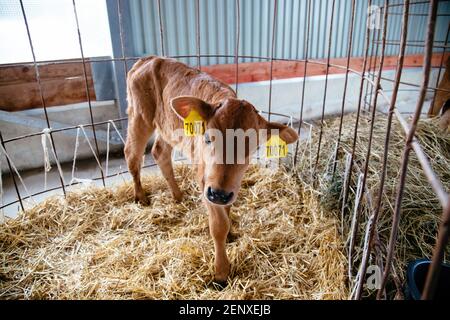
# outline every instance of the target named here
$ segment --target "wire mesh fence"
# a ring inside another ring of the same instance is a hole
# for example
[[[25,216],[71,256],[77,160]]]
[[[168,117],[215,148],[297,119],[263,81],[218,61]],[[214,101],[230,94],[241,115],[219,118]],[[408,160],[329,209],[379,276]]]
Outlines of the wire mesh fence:
[[[321,101],[321,115],[314,125],[318,131],[318,142],[312,162],[313,172],[317,174],[319,159],[331,157],[333,175],[336,170],[338,154],[340,148],[345,106],[350,75],[358,76],[357,103],[352,145],[346,156],[346,178],[343,188],[342,205],[344,209],[349,198],[351,175],[357,165],[360,172],[355,202],[360,204],[364,197],[371,197],[375,205],[369,221],[365,221],[356,203],[353,226],[349,233],[350,241],[348,255],[351,267],[355,249],[358,225],[367,224],[366,243],[373,243],[384,192],[390,147],[392,121],[399,121],[405,137],[402,153],[402,161],[397,182],[389,242],[385,244],[387,250],[381,285],[378,291],[378,298],[383,298],[396,248],[398,229],[408,165],[411,152],[415,154],[431,187],[442,207],[442,219],[423,295],[424,300],[433,297],[449,234],[448,226],[450,222],[450,200],[448,192],[434,171],[429,158],[434,155],[426,154],[415,135],[422,113],[426,94],[430,92],[435,96],[439,92],[450,93],[448,89],[438,87],[445,60],[450,23],[447,27],[445,40],[435,40],[437,17],[449,17],[450,13],[445,10],[438,10],[440,1],[384,1],[368,0],[367,7],[376,11],[368,11],[367,22],[359,32],[364,32],[363,43],[355,43],[356,9],[359,4],[357,0],[352,0],[346,12],[348,19],[339,23],[348,23],[347,35],[340,35],[348,41],[342,44],[345,55],[342,64],[332,63],[333,40],[337,40],[336,32],[343,32],[336,23],[336,0],[328,1],[325,59],[311,59],[311,48],[314,31],[313,0],[304,0],[300,11],[306,27],[298,31],[303,51],[300,59],[278,57],[277,28],[280,24],[278,12],[281,0],[270,1],[271,12],[268,21],[271,29],[268,56],[240,54],[241,34],[241,20],[243,1],[239,0],[234,1],[235,25],[229,26],[234,32],[234,54],[219,53],[215,54],[202,54],[201,1],[195,0],[195,34],[196,52],[192,54],[168,56],[177,59],[196,59],[196,67],[202,70],[202,58],[226,58],[234,61],[234,75],[235,91],[239,93],[240,73],[239,64],[246,60],[267,61],[269,65],[268,120],[277,113],[272,104],[273,94],[274,64],[278,62],[300,62],[305,77],[310,67],[323,66],[324,85],[323,96],[315,98]],[[112,62],[123,66],[116,69],[122,79],[126,79],[127,72],[139,56],[127,56],[125,46],[126,31],[123,25],[123,8],[126,3],[122,0],[114,1],[119,29],[118,38],[122,55],[111,58],[85,58],[76,1],[72,0],[73,14],[75,18],[81,59],[54,61],[37,61],[31,30],[24,1],[20,0],[21,13],[33,59],[30,63],[16,64],[34,68],[40,100],[47,128],[42,131],[12,137],[4,138],[0,129],[1,151],[5,157],[16,195],[15,200],[2,204],[1,209],[19,204],[22,210],[27,209],[24,202],[36,196],[57,190],[65,195],[68,188],[81,182],[75,181],[66,182],[63,172],[59,170],[59,185],[30,194],[8,151],[14,148],[14,142],[37,138],[47,139],[50,155],[59,166],[60,147],[54,138],[58,133],[77,130],[77,140],[83,132],[98,166],[97,175],[91,179],[99,181],[106,187],[110,178],[128,171],[108,172],[108,152],[105,156],[100,153],[96,127],[108,125],[108,136],[112,129],[125,138],[127,117],[123,116],[105,121],[95,122],[87,73],[88,64]],[[60,128],[52,128],[40,74],[42,66],[80,64],[83,68],[84,87],[89,111],[89,122]],[[322,152],[323,134],[327,129],[324,124],[330,69],[336,69],[343,73],[344,84],[335,152],[331,155]],[[374,195],[367,194],[366,188],[374,128],[381,101],[387,104],[387,128],[385,133],[381,172],[378,192]],[[423,53],[421,85],[402,80],[402,73],[405,68],[405,53],[408,47],[422,49]],[[419,93],[410,119],[396,108],[398,95],[401,85]],[[364,114],[371,119],[364,163],[355,164],[355,153],[359,140],[360,117]],[[355,282],[352,297],[358,299],[362,298],[364,281],[373,247],[367,244],[358,269],[359,276]],[[164,17],[163,2],[158,0],[153,9],[156,13],[158,25],[159,51],[162,56],[167,55],[165,21],[171,17]],[[303,81],[299,89],[301,96],[295,116],[285,116],[296,122],[299,135],[305,125],[304,114],[307,81]],[[427,21],[423,40],[411,39],[409,19],[413,16],[423,17]],[[395,63],[395,77],[391,79],[383,75],[387,54],[387,48],[397,56]],[[432,67],[433,52],[439,52],[439,68],[436,82],[429,81]],[[351,62],[356,45],[363,47],[360,68],[355,68]],[[303,140],[299,140],[293,151],[293,166],[297,164],[299,156],[299,147]],[[389,19],[394,16],[401,16],[401,25],[392,24]],[[392,83],[392,90],[382,90],[381,81]],[[414,9],[419,6],[426,6],[426,14]],[[92,137],[86,134],[85,128],[92,130]]]

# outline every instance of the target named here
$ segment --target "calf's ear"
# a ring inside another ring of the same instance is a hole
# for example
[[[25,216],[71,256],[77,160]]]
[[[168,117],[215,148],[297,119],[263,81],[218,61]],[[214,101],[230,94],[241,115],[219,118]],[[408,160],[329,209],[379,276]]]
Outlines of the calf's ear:
[[[286,125],[273,122],[268,122],[267,124],[268,136],[269,138],[273,132],[272,130],[278,130],[278,133],[281,139],[285,141],[288,145],[289,144],[293,143],[298,140],[298,135],[296,131],[292,128]]]
[[[211,105],[204,101],[198,98],[191,96],[178,96],[180,97],[173,98],[170,102],[171,108],[177,115],[181,119],[185,119],[190,113],[193,109],[199,113],[202,118],[206,120],[210,119],[213,114],[213,109]]]

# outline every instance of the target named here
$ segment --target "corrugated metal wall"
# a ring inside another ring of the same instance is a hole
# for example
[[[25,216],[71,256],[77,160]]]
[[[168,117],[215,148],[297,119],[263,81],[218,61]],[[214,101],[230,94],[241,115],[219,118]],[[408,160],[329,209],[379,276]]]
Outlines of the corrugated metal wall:
[[[218,55],[216,54],[234,55],[236,42],[237,21],[236,14],[236,0],[199,0],[200,10],[200,54]],[[197,55],[196,28],[196,0],[161,0],[161,11],[165,52],[166,55]],[[240,32],[239,55],[270,57],[271,52],[274,0],[240,0]],[[278,58],[299,59],[304,57],[304,46],[307,23],[308,0],[278,0],[278,8],[276,17],[275,46],[274,56]],[[133,47],[136,55],[161,54],[160,32],[157,0],[131,0],[130,4]],[[309,58],[326,58],[331,14],[332,0],[311,0],[311,24],[309,54]],[[350,23],[351,7],[351,0],[336,0],[335,4],[331,52],[331,57],[342,57],[346,56]],[[364,41],[368,0],[356,0],[356,9],[352,56],[362,56],[364,52]],[[428,3],[411,5],[410,12],[415,15],[410,16],[408,39],[423,42],[425,36],[428,8]],[[390,8],[388,27],[388,40],[399,40],[401,22],[402,6]],[[438,16],[435,41],[444,41],[450,17]],[[204,57],[201,61],[202,65],[234,62],[233,58],[217,57]],[[439,4],[439,13],[450,14],[450,4],[446,1]],[[387,45],[386,55],[395,55],[398,51],[398,45]],[[407,49],[408,54],[421,53],[423,48],[410,45]],[[198,62],[195,57],[183,61],[194,65]],[[392,0],[391,4],[402,3],[402,0]],[[382,5],[384,1],[377,0],[372,3]],[[241,59],[241,61],[257,61],[260,59]]]

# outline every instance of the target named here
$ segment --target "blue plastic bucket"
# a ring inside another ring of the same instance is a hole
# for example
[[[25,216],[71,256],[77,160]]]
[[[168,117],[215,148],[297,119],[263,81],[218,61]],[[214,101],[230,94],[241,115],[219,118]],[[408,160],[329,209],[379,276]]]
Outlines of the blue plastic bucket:
[[[407,284],[405,298],[412,300],[420,300],[423,290],[425,283],[428,270],[432,262],[428,259],[421,259],[410,262],[408,265],[407,272]],[[441,300],[450,301],[450,264],[442,264],[442,266],[438,281],[436,292],[434,296],[434,300]]]

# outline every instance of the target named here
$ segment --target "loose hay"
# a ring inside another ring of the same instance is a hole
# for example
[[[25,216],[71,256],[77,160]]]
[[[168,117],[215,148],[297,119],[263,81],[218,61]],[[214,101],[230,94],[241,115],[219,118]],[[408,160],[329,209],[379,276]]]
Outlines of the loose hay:
[[[412,260],[424,257],[431,258],[433,248],[435,244],[442,208],[435,194],[425,176],[415,153],[411,150],[402,205],[400,225],[392,274],[397,281],[397,285],[404,283],[406,264]],[[339,118],[333,118],[326,121],[324,127],[321,151],[317,170],[313,179],[313,171],[318,143],[318,127],[313,130],[311,142],[300,144],[298,170],[301,180],[314,185],[321,198],[321,205],[327,213],[334,212],[338,218],[341,214],[341,205],[344,181],[345,163],[345,153],[352,149],[353,137],[356,115],[350,114],[344,117],[336,174],[332,174],[333,161],[339,125]],[[385,258],[395,202],[396,189],[400,173],[401,158],[405,142],[405,134],[394,117],[388,156],[387,173],[377,230],[381,252],[371,256],[370,264],[375,264],[376,259]],[[367,187],[372,199],[372,203],[365,197],[361,205],[361,215],[352,274],[355,275],[360,264],[367,219],[373,212],[379,187],[387,123],[387,118],[384,114],[378,113],[375,120],[372,146],[367,179]],[[450,135],[442,132],[434,119],[421,119],[416,134],[418,140],[429,158],[433,169],[448,192],[450,188]],[[370,116],[366,113],[362,113],[359,126],[350,191],[348,206],[344,217],[342,234],[348,236],[354,207],[358,172],[358,166],[362,171],[366,157],[371,123]],[[444,259],[448,261],[450,253],[449,245]],[[395,284],[390,283],[392,290]],[[374,292],[366,292],[366,296]],[[401,285],[396,290],[402,290]]]
[[[143,178],[144,187],[151,195],[151,206],[145,207],[132,203],[132,186],[129,182],[114,189],[93,187],[68,194],[66,199],[53,197],[0,226],[0,298],[16,299],[221,299],[347,299],[348,292],[345,282],[345,257],[336,219],[324,215],[318,203],[317,196],[310,190],[304,190],[297,178],[283,170],[275,171],[253,166],[245,176],[238,200],[231,210],[233,242],[226,244],[232,268],[228,286],[220,291],[211,285],[213,273],[213,243],[208,230],[208,219],[190,169],[180,165],[175,170],[186,198],[179,204],[174,202],[162,177],[157,174]]]

